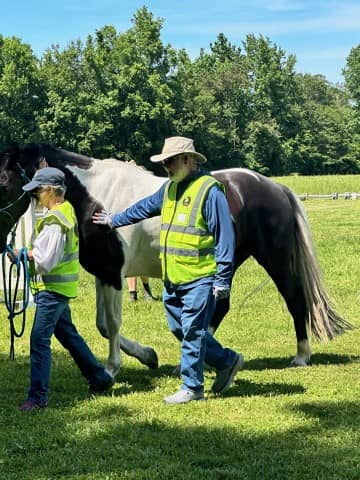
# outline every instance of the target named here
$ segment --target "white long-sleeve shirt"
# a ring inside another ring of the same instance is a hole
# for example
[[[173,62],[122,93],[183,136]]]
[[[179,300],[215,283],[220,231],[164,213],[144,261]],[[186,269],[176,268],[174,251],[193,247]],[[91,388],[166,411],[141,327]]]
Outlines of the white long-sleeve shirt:
[[[51,224],[44,226],[39,234],[33,242],[32,254],[34,259],[35,269],[38,274],[45,274],[52,270],[59,262],[63,256],[66,238],[66,236],[59,224]]]

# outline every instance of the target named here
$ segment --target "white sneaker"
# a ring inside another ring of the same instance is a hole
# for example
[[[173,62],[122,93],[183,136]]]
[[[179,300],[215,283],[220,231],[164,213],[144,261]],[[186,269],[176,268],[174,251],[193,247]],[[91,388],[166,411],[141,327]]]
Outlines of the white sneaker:
[[[180,404],[187,403],[191,401],[199,401],[204,400],[204,396],[203,392],[197,392],[186,389],[183,389],[170,396],[164,398],[164,403],[167,404]]]
[[[241,370],[244,364],[244,357],[240,354],[236,354],[233,364],[229,367],[223,370],[217,370],[216,377],[211,389],[213,393],[223,393],[227,391],[230,387],[235,377],[239,370]]]

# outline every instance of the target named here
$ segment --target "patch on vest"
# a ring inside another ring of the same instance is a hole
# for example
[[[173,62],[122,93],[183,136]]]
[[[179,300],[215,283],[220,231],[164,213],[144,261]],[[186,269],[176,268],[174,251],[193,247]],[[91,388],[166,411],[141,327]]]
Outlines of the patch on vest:
[[[182,213],[179,213],[177,217],[178,222],[180,223],[184,223],[186,220],[186,215]]]
[[[191,197],[188,196],[184,198],[183,202],[183,206],[187,206],[189,205],[191,201]]]

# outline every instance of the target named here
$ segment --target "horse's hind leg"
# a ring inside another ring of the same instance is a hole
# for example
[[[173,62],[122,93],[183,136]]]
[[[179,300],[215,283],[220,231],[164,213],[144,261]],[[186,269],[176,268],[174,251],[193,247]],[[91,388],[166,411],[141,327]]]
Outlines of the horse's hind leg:
[[[297,341],[297,351],[296,355],[291,362],[290,366],[306,366],[310,360],[311,352],[306,326],[306,320],[307,310],[303,290],[299,282],[291,271],[290,262],[290,254],[286,250],[282,250],[275,255],[272,253],[268,262],[262,264],[273,280],[284,299],[288,309],[293,318]]]

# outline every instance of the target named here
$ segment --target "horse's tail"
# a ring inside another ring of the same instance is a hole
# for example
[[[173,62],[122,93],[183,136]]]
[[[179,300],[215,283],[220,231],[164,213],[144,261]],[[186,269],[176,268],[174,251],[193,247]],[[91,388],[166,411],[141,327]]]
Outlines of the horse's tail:
[[[318,341],[332,340],[336,336],[354,328],[350,323],[339,315],[335,310],[333,302],[326,291],[324,286],[316,253],[308,219],[300,200],[290,190],[286,188],[286,192],[293,207],[295,218],[295,238],[292,257],[294,274],[299,278],[304,294],[307,312],[307,328]]]

